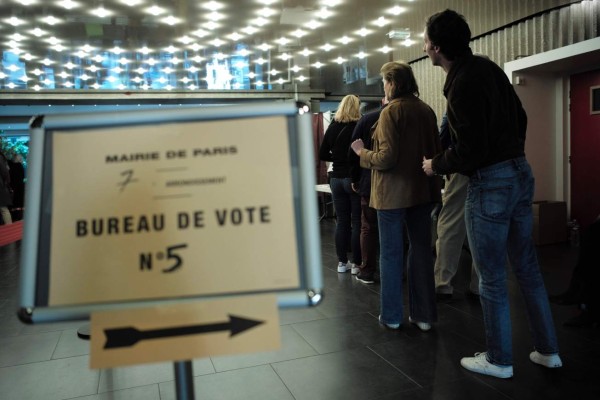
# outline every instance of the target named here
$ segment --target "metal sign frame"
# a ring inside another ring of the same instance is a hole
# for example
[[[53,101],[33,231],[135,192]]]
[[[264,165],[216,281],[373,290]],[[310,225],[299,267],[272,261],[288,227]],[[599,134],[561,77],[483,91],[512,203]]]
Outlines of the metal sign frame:
[[[321,301],[323,289],[317,204],[315,193],[314,148],[310,115],[299,115],[293,102],[267,102],[244,105],[183,108],[179,109],[131,111],[122,113],[94,113],[44,116],[34,117],[30,124],[31,140],[28,173],[28,181],[21,267],[19,318],[24,322],[30,323],[88,319],[92,312],[126,308],[145,307],[169,303],[209,300],[216,297],[253,295],[258,293],[226,293],[210,295],[108,302],[65,306],[48,306],[47,299],[50,272],[48,268],[40,268],[49,252],[52,218],[51,211],[52,167],[52,152],[53,134],[58,131],[72,131],[76,134],[85,134],[86,130],[98,128],[125,128],[130,126],[256,118],[282,115],[287,120],[293,201],[300,282],[300,286],[286,290],[270,290],[277,293],[279,307],[315,306]]]

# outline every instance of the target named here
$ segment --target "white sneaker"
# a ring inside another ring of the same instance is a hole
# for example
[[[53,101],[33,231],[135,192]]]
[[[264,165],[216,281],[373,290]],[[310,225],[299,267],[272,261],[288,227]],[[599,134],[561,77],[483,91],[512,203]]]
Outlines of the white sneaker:
[[[360,266],[355,265],[357,264],[352,263],[351,266],[351,274],[353,275],[357,275],[361,270]]]
[[[416,325],[421,331],[429,331],[431,328],[431,324],[429,323],[424,322],[420,322],[413,320],[409,315],[409,322]]]
[[[562,367],[562,363],[561,359],[558,354],[553,354],[545,355],[536,351],[530,352],[530,360],[535,363],[543,366],[549,368],[558,368]]]
[[[344,273],[351,269],[350,263],[344,263],[340,262],[338,263],[337,272],[340,273]]]
[[[401,324],[399,323],[386,323],[382,322],[381,317],[379,314],[379,321],[380,325],[392,330],[395,330],[399,329]]]
[[[499,366],[491,363],[487,360],[485,351],[480,353],[475,353],[475,357],[466,357],[461,359],[461,365],[466,369],[473,372],[505,379],[513,377],[513,366]]]

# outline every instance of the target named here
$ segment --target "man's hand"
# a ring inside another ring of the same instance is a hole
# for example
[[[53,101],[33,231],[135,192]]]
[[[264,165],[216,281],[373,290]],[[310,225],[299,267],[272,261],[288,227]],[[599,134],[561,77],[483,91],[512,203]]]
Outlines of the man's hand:
[[[430,159],[426,159],[425,155],[423,158],[422,168],[424,172],[425,172],[427,176],[433,176],[434,174],[434,172],[432,168],[432,160]]]

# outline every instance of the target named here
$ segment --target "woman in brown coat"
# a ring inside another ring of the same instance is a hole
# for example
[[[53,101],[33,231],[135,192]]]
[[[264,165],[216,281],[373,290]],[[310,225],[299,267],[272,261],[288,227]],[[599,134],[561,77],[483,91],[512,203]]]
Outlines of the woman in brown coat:
[[[379,322],[390,329],[398,329],[403,322],[403,306],[402,281],[404,262],[404,225],[406,224],[409,242],[407,272],[409,296],[409,321],[424,331],[431,329],[431,323],[437,321],[433,268],[433,258],[431,250],[431,213],[434,203],[441,201],[441,183],[437,177],[430,178],[424,175],[421,168],[423,156],[437,154],[441,149],[436,118],[432,109],[418,98],[418,87],[411,68],[407,63],[390,62],[383,65],[381,69],[385,93],[390,102],[382,112],[373,132],[373,151],[364,148],[361,140],[352,143],[352,147],[359,157],[361,166],[372,170],[372,186],[370,206],[377,210],[380,238],[381,310]]]

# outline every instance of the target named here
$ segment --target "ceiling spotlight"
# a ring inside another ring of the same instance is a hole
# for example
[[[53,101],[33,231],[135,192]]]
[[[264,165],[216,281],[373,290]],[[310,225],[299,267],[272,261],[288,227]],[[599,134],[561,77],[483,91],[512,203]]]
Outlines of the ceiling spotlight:
[[[406,8],[398,6],[395,6],[390,9],[387,11],[391,14],[397,16],[406,11]]]
[[[386,45],[379,49],[379,51],[383,53],[387,53],[391,51],[392,50],[393,50],[392,48]]]
[[[37,37],[39,37],[43,36],[47,34],[47,32],[43,30],[38,27],[36,27],[36,28],[30,31],[30,33]]]
[[[109,16],[113,14],[112,12],[106,9],[102,6],[99,7],[90,11],[92,14],[97,16],[101,18],[104,18]]]
[[[332,61],[336,62],[337,64],[341,64],[347,61],[347,60],[341,57],[338,57]]]
[[[146,9],[146,12],[152,15],[157,16],[165,12],[166,10],[162,8],[155,5],[152,6]]]
[[[325,64],[322,63],[318,61],[316,62],[315,62],[312,66],[318,69],[325,65]]]
[[[223,8],[224,6],[223,4],[216,1],[210,1],[208,2],[203,4],[202,7],[207,9],[211,11],[216,11]]]
[[[380,17],[372,23],[380,27],[383,27],[389,24],[390,21],[389,20],[384,18],[385,17]]]
[[[80,5],[80,4],[71,0],[64,0],[57,2],[58,5],[68,10],[79,7]]]
[[[338,39],[338,41],[345,45],[351,42],[353,40],[347,36],[343,36],[342,38]]]
[[[315,52],[311,51],[307,48],[304,49],[298,53],[304,56],[307,57],[314,53]]]
[[[358,35],[364,37],[373,32],[369,30],[363,27],[364,28],[362,28],[356,32]]]
[[[328,52],[334,48],[335,47],[328,43],[326,43],[326,44],[320,47],[323,50],[327,52]]]
[[[240,30],[248,35],[251,35],[257,32],[258,32],[258,28],[254,27],[250,25],[242,29]]]

